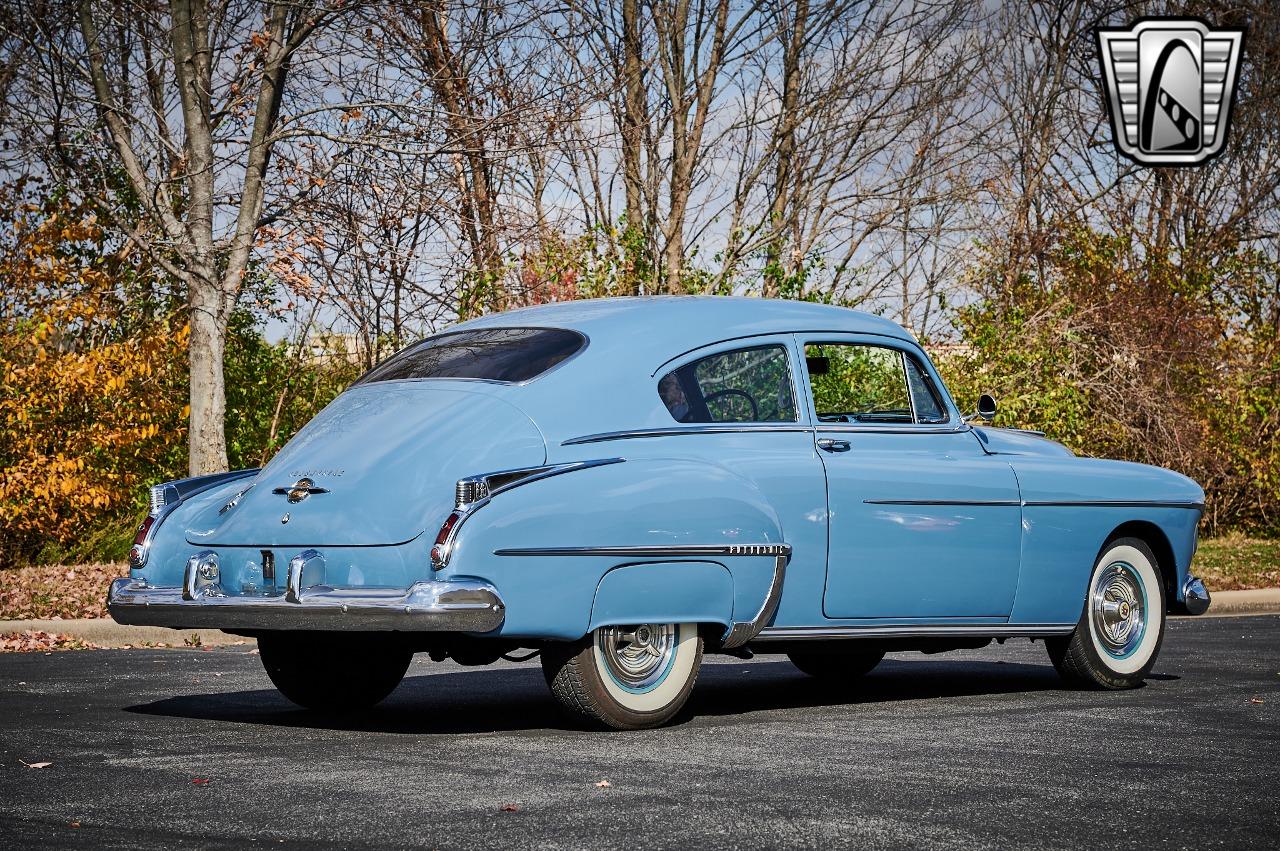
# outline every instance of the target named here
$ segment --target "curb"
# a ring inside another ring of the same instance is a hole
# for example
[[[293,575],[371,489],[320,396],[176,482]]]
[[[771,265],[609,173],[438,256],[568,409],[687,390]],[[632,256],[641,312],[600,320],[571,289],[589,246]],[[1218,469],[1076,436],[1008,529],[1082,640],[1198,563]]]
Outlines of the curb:
[[[104,648],[138,647],[150,644],[164,644],[177,648],[188,647],[187,641],[198,635],[201,647],[232,645],[253,640],[211,629],[179,630],[157,627],[133,626],[122,625],[109,618],[77,619],[0,620],[0,634],[36,630],[67,635]],[[1255,590],[1212,592],[1211,608],[1202,617],[1213,617],[1266,614],[1280,614],[1280,588]]]
[[[147,645],[164,644],[175,648],[221,646],[231,645],[237,642],[254,643],[253,639],[208,629],[180,630],[158,627],[120,625],[110,618],[91,619],[66,619],[0,620],[0,634],[35,630],[66,635],[103,648],[141,647]],[[198,636],[198,644],[194,641],[193,636]]]
[[[1271,614],[1280,613],[1280,588],[1237,591],[1211,591],[1211,604],[1209,610],[1201,617],[1228,616],[1254,614]]]

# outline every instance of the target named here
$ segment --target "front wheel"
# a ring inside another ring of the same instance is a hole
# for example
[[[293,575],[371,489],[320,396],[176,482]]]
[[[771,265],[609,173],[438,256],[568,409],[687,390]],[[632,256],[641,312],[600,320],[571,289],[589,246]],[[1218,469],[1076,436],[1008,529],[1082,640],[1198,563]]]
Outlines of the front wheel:
[[[372,707],[388,696],[400,683],[412,659],[412,651],[392,638],[355,634],[311,632],[285,633],[263,633],[258,639],[259,656],[268,675],[279,691],[292,702],[308,709],[335,712],[353,711]]]
[[[547,647],[541,655],[544,675],[555,698],[573,714],[615,729],[630,730],[657,727],[671,720],[685,704],[698,674],[702,656],[702,641],[695,623],[676,624],[644,624],[600,627],[579,641]]]
[[[1145,542],[1135,538],[1120,538],[1109,544],[1095,565],[1081,618],[1071,635],[1045,640],[1052,663],[1065,679],[1080,684],[1111,689],[1131,688],[1140,684],[1153,667],[1164,636],[1166,603],[1165,592],[1154,555]]]

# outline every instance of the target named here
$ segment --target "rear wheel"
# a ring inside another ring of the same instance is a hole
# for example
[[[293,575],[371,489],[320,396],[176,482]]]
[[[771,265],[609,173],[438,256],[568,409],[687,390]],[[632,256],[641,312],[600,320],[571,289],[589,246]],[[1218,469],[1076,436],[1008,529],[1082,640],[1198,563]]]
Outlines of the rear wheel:
[[[545,648],[541,656],[544,674],[554,696],[568,710],[582,718],[616,729],[643,729],[659,726],[671,720],[685,704],[698,674],[702,655],[702,641],[695,623],[676,624],[646,624],[600,627],[580,641]]]
[[[806,674],[825,680],[855,680],[867,674],[878,665],[884,656],[884,650],[868,647],[864,648],[802,650],[789,652],[788,657],[796,667]]]
[[[269,677],[282,694],[291,701],[305,708],[323,711],[353,711],[372,707],[387,697],[400,683],[412,658],[412,651],[395,640],[382,636],[336,633],[265,633],[258,638],[259,656]]]
[[[1155,556],[1145,542],[1136,538],[1120,538],[1109,544],[1095,565],[1081,618],[1071,636],[1045,640],[1052,663],[1065,679],[1080,684],[1111,689],[1131,688],[1141,683],[1154,666],[1164,636],[1166,599]]]

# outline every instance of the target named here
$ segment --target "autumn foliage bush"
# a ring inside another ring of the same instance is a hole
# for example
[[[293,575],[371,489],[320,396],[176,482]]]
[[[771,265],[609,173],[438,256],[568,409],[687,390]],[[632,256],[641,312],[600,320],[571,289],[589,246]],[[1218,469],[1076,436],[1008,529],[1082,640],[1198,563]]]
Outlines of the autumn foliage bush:
[[[158,474],[176,471],[183,461],[177,449],[184,431],[185,387],[182,371],[186,326],[153,309],[157,303],[144,292],[149,272],[128,244],[114,246],[92,213],[55,198],[40,204],[3,204],[13,211],[2,231],[5,242],[0,248],[0,442],[0,557],[6,561],[34,555],[51,542],[67,542],[90,530],[104,518],[136,513],[142,483]]]
[[[56,196],[32,202],[19,186],[0,191],[0,208],[10,211],[0,223],[0,517],[0,567],[32,563],[120,560],[145,509],[145,491],[150,484],[185,475],[188,404],[185,305],[173,296],[167,279],[131,241],[102,225],[93,210]],[[314,364],[283,343],[269,343],[261,334],[262,314],[246,307],[233,314],[226,358],[228,450],[232,467],[259,467],[302,425],[355,377],[355,364]]]
[[[1277,269],[1263,258],[1245,251],[1226,250],[1193,262],[1143,251],[1123,238],[1080,227],[1064,227],[1041,267],[1006,284],[998,262],[977,270],[984,298],[958,311],[957,325],[963,344],[937,360],[962,407],[988,391],[1000,401],[997,424],[1042,430],[1080,454],[1123,459],[1169,467],[1196,479],[1208,492],[1204,530],[1212,534],[1236,528],[1266,535],[1280,534],[1280,352],[1275,299],[1266,295],[1277,286]],[[1251,292],[1261,294],[1255,299],[1239,298]]]

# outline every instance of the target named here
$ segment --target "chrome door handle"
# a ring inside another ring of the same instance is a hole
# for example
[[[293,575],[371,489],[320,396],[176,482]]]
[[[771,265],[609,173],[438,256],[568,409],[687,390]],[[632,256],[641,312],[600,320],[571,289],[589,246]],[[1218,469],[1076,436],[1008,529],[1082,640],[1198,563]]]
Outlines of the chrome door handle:
[[[849,441],[829,438],[822,438],[817,441],[817,446],[824,451],[835,453],[849,451],[850,447]]]

